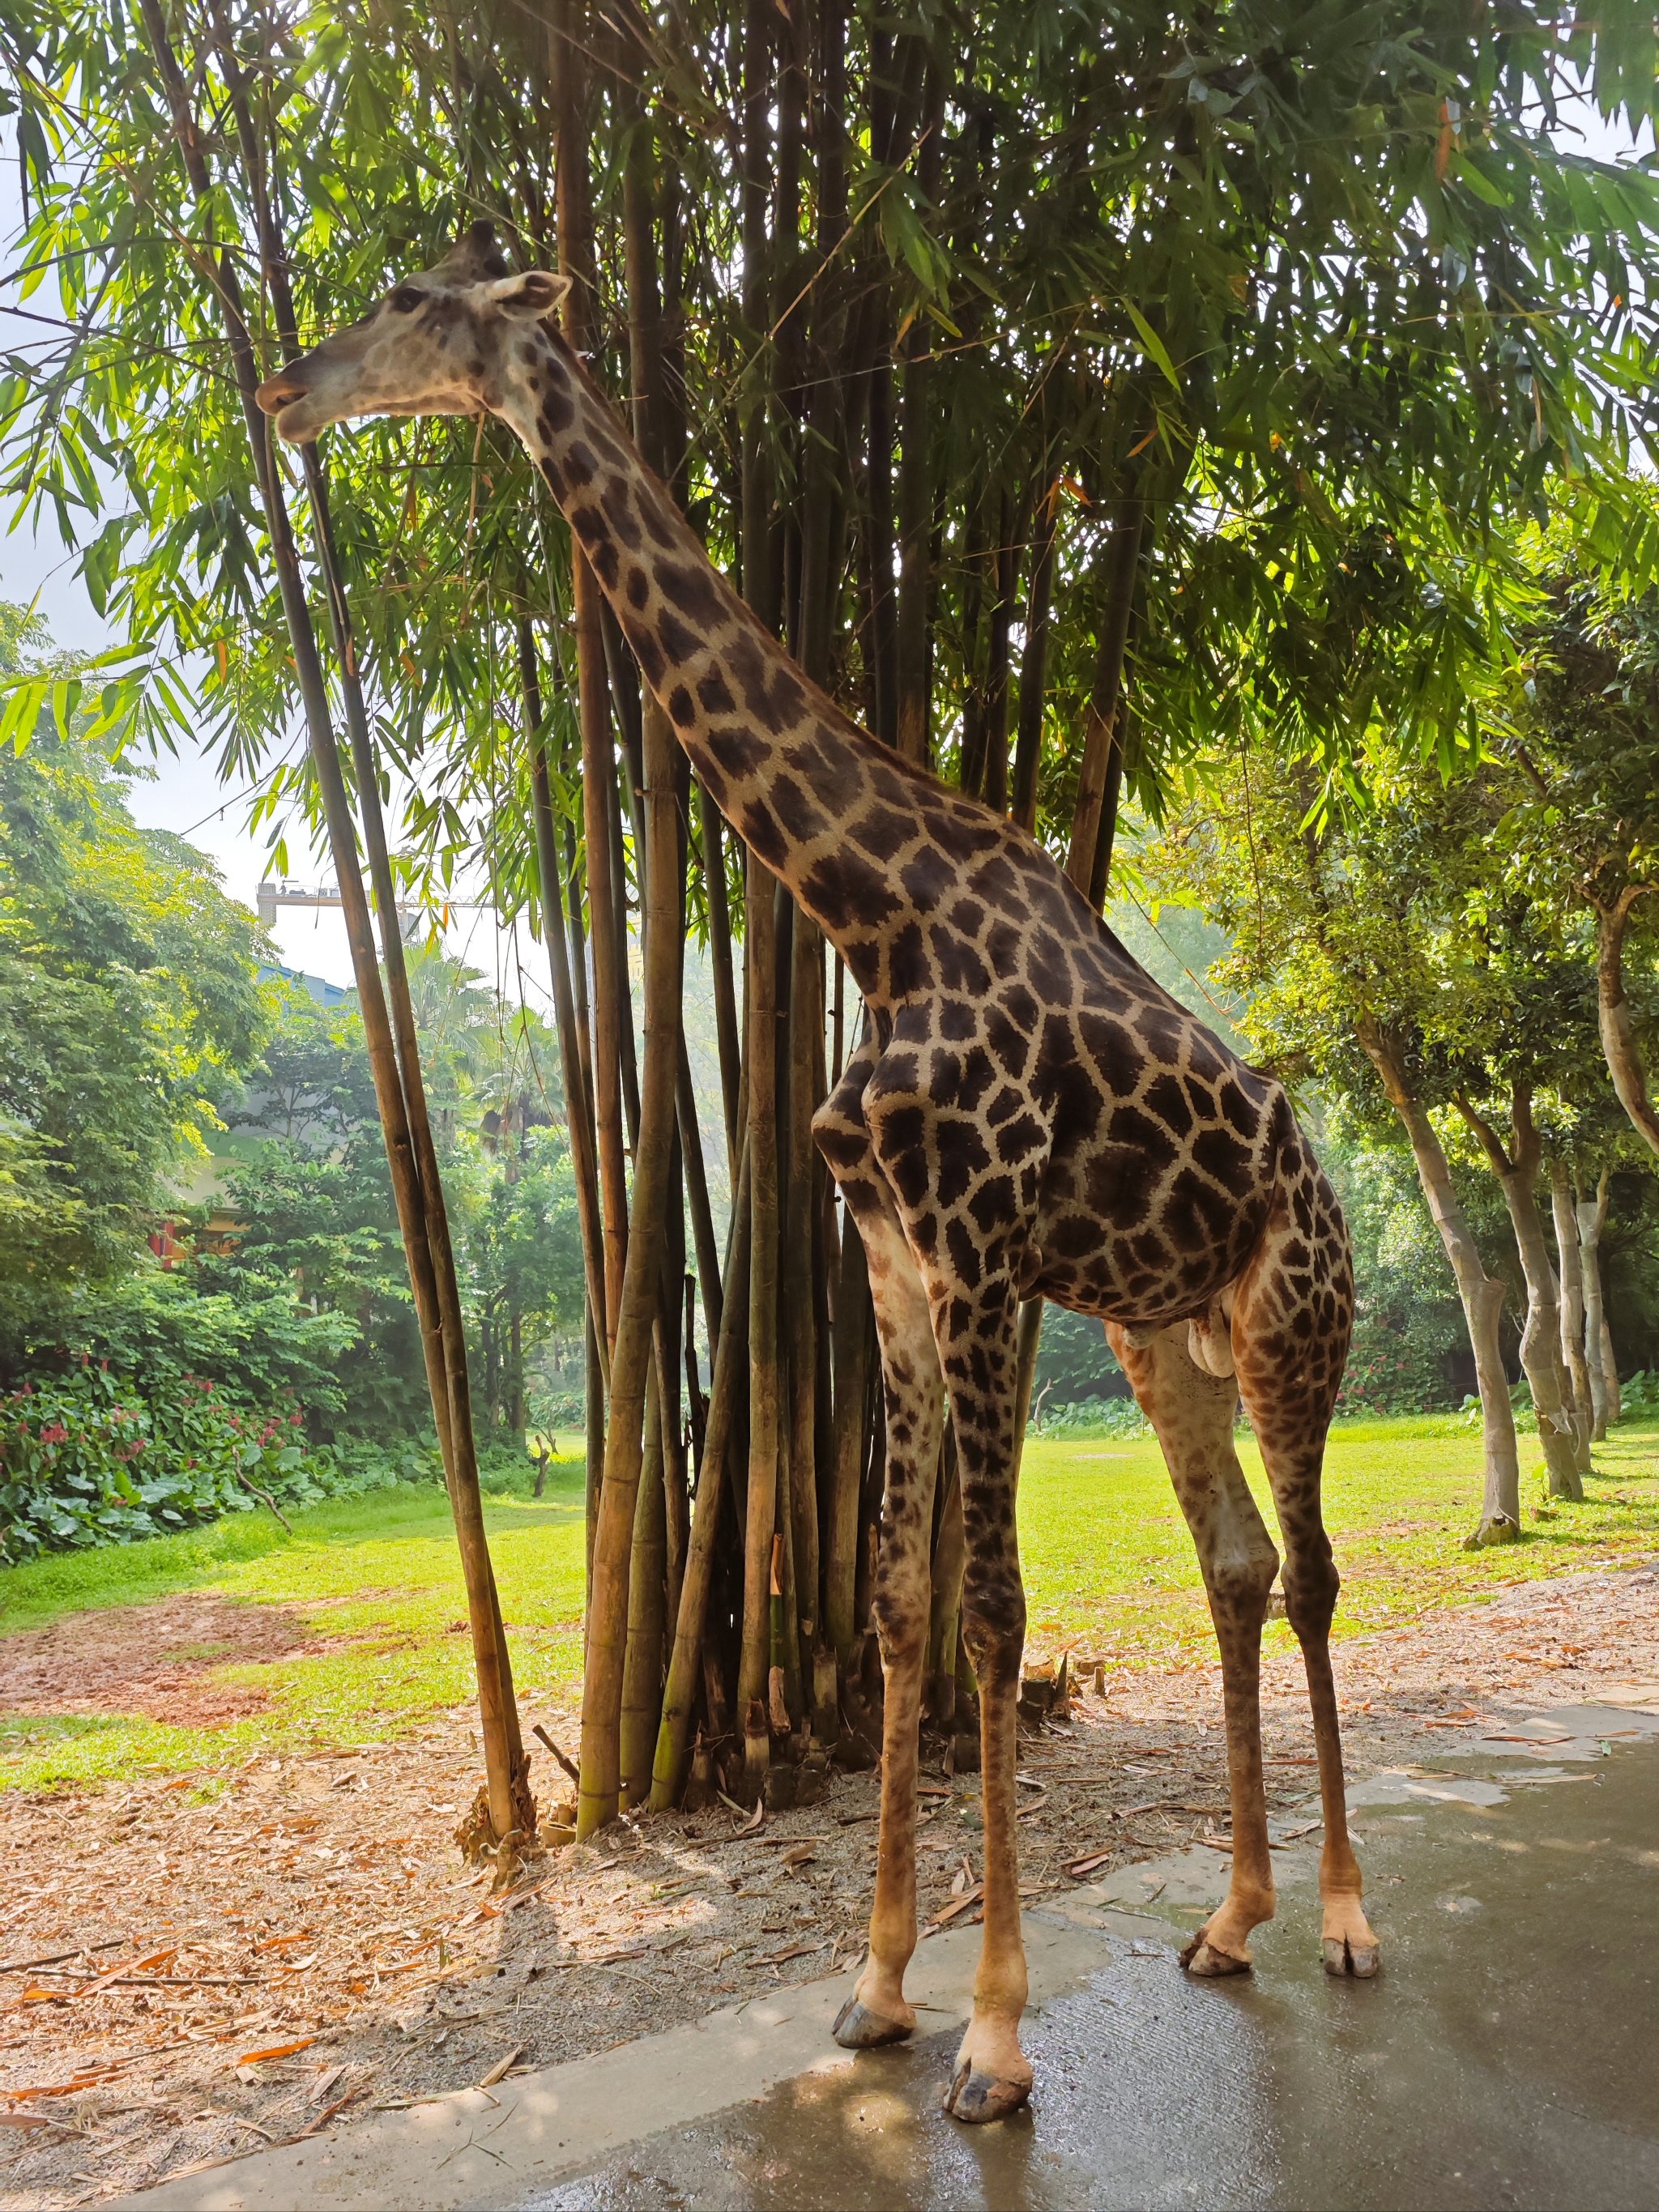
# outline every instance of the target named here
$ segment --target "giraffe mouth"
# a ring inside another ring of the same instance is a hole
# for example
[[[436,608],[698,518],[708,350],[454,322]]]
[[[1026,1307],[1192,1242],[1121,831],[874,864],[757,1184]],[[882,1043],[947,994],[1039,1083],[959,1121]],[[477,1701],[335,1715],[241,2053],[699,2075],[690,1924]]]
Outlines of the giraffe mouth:
[[[284,441],[296,443],[307,441],[330,419],[315,408],[314,397],[301,380],[289,372],[283,372],[269,379],[258,388],[254,397],[260,409],[273,419],[276,432]]]

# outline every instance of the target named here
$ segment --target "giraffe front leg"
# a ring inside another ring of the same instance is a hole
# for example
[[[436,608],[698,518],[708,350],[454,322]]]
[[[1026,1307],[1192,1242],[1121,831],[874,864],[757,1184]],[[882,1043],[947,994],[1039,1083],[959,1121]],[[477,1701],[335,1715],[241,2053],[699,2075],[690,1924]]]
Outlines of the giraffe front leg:
[[[1005,2117],[1024,2104],[1032,2092],[1033,2069],[1019,2043],[1019,2025],[1029,1992],[1021,1927],[1016,1820],[1017,1708],[1024,1627],[1024,1607],[1015,1561],[1014,1587],[964,1589],[964,1635],[978,1674],[982,1765],[984,1931],[971,2020],[959,2050],[944,2108],[963,2123],[983,2123]]]
[[[951,1300],[939,1340],[957,1437],[968,1554],[963,1598],[963,1632],[977,1676],[981,1710],[983,1843],[983,1937],[972,2017],[959,2051],[944,2108],[961,2122],[984,2123],[1006,2117],[1028,2101],[1034,2069],[1019,2044],[1019,2025],[1029,1992],[1020,1914],[1016,1811],[1017,1710],[1026,1616],[1014,1518],[1018,1453],[1016,1437],[1014,1292],[1011,1283],[1000,1309],[994,1285],[982,1290],[968,1332],[952,1326],[966,1302]]]
[[[902,2040],[914,2030],[916,2014],[903,1995],[903,1978],[916,1942],[915,1822],[920,1711],[929,1611],[929,1539],[942,1430],[943,1386],[927,1306],[919,1276],[891,1207],[872,1194],[847,1192],[866,1247],[884,1376],[888,1451],[874,1609],[884,1670],[884,1735],[878,1868],[866,1962],[852,1996],[836,2020],[833,2033],[842,2047],[861,2050]]]

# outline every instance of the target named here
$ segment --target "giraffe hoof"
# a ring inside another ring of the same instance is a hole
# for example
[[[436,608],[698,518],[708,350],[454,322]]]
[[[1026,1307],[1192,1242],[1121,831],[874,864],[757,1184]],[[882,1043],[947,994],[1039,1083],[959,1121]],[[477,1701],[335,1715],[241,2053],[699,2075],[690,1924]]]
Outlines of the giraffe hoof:
[[[1374,1937],[1369,1942],[1355,1942],[1341,1937],[1325,1937],[1322,1942],[1322,1954],[1325,1971],[1332,1976],[1372,1979],[1379,1971],[1379,1948]]]
[[[854,1995],[844,2004],[833,2024],[832,2033],[838,2045],[848,2050],[874,2049],[902,2041],[913,2033],[915,2022],[887,2018],[868,2008]]]
[[[1027,2104],[1031,2090],[1030,2080],[1006,2079],[972,2066],[971,2062],[963,2062],[943,2100],[945,2112],[965,2124],[981,2124],[1004,2118]]]
[[[1181,1953],[1181,1963],[1188,1973],[1200,1978],[1216,1978],[1248,1973],[1252,1971],[1252,1961],[1248,1953],[1241,1956],[1222,1949],[1209,1941],[1205,1929],[1200,1929]]]

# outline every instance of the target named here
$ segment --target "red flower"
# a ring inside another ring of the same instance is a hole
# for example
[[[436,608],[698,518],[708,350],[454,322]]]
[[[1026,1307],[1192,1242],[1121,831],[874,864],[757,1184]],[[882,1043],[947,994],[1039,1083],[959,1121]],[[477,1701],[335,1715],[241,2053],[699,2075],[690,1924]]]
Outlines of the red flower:
[[[43,1443],[54,1444],[68,1441],[69,1431],[62,1423],[53,1423],[43,1427],[40,1434],[40,1441]]]

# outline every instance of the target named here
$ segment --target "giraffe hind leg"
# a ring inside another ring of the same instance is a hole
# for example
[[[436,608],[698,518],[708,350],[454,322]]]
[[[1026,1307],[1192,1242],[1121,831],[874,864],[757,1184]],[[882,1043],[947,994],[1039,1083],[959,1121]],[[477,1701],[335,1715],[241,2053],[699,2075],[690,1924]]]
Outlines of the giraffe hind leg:
[[[1260,1633],[1279,1558],[1239,1466],[1231,1433],[1237,1393],[1231,1374],[1215,1371],[1221,1362],[1194,1357],[1185,1325],[1175,1325],[1139,1345],[1121,1329],[1109,1329],[1113,1346],[1156,1432],[1182,1509],[1194,1540],[1221,1656],[1233,1844],[1228,1895],[1182,1951],[1182,1963],[1196,1976],[1216,1977],[1249,1971],[1250,1930],[1273,1917],[1275,1900],[1267,1836],[1260,1723]]]
[[[1317,1753],[1324,1836],[1320,1869],[1322,1956],[1328,1972],[1368,1979],[1377,1972],[1380,1945],[1363,1909],[1363,1877],[1347,1831],[1345,1779],[1328,1633],[1340,1583],[1321,1511],[1321,1481],[1326,1437],[1346,1358],[1352,1316],[1352,1274],[1340,1212],[1320,1170],[1308,1159],[1296,1179],[1299,1207],[1283,1189],[1259,1250],[1242,1281],[1235,1309],[1233,1340],[1239,1385],[1272,1489],[1285,1554],[1284,1580],[1286,1614],[1303,1652]]]

